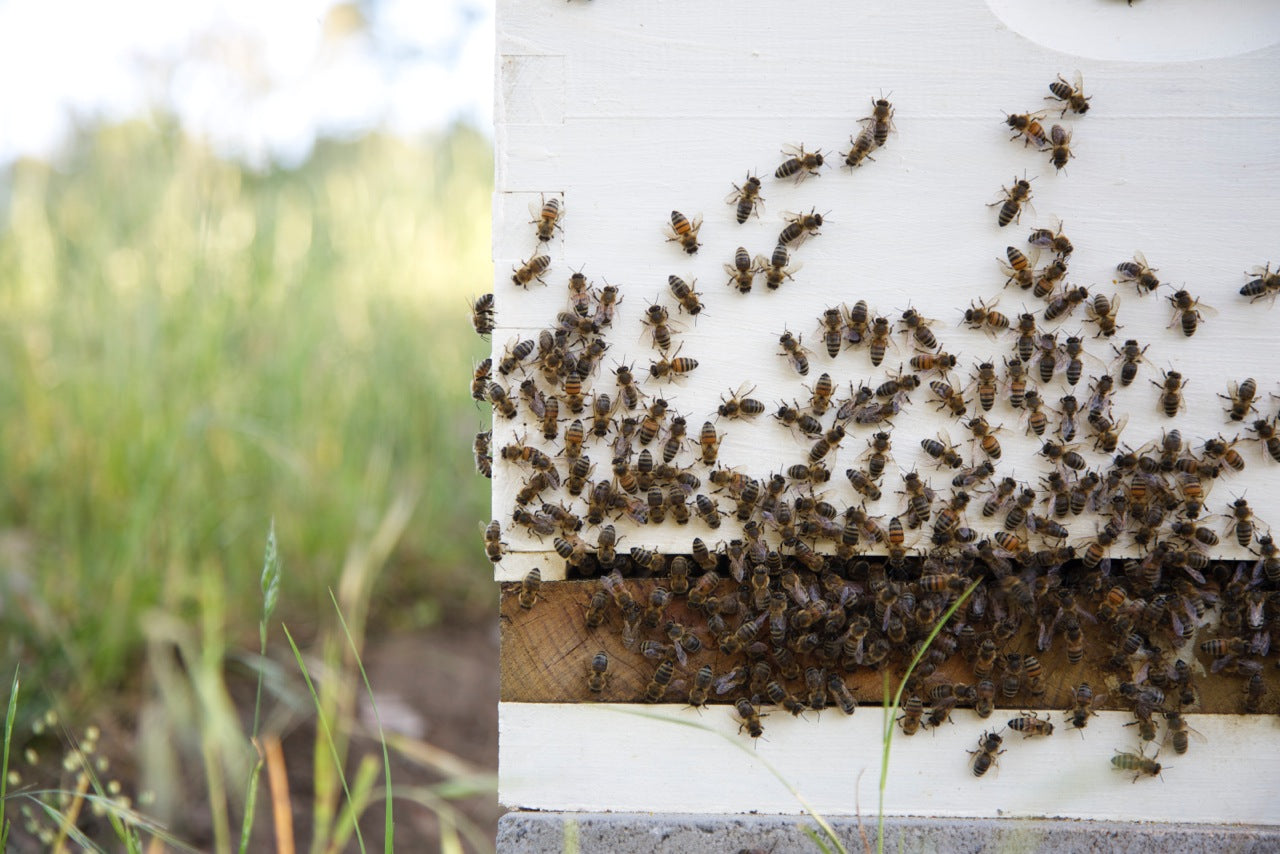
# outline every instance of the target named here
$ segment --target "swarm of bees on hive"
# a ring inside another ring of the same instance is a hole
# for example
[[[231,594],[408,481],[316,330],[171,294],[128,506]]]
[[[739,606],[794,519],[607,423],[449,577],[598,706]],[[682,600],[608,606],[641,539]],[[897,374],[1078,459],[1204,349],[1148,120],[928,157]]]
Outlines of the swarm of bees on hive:
[[[857,709],[848,675],[919,660],[906,683],[899,724],[906,735],[945,723],[959,706],[988,719],[998,707],[1036,706],[1046,695],[1046,659],[1070,669],[1101,649],[1110,699],[1132,707],[1143,748],[1112,757],[1115,769],[1156,777],[1162,766],[1145,752],[1164,718],[1165,741],[1184,754],[1193,731],[1182,715],[1198,703],[1193,674],[1206,670],[1238,679],[1241,710],[1258,713],[1267,692],[1262,673],[1280,622],[1280,549],[1242,495],[1212,513],[1207,498],[1214,484],[1247,466],[1241,442],[1258,444],[1260,458],[1280,463],[1278,418],[1261,414],[1258,382],[1242,377],[1223,393],[1223,423],[1247,434],[1187,437],[1173,423],[1157,437],[1123,437],[1128,418],[1112,408],[1117,391],[1140,381],[1150,343],[1119,338],[1121,298],[1068,282],[1073,246],[1062,224],[1030,229],[1025,249],[1008,245],[999,265],[1006,283],[1044,304],[1011,317],[998,311],[998,296],[964,306],[962,324],[1006,345],[1007,355],[965,365],[946,348],[937,322],[912,308],[887,316],[862,300],[823,309],[810,336],[829,359],[860,350],[877,369],[900,337],[914,352],[902,368],[873,381],[864,369],[847,386],[821,371],[803,401],[766,403],[746,381],[698,416],[676,413],[661,395],[663,386],[697,372],[699,359],[683,351],[679,330],[704,310],[696,282],[669,275],[669,304],[631,299],[654,353],[647,366],[605,363],[609,333],[624,301],[621,287],[570,274],[566,308],[532,338],[513,341],[475,369],[471,394],[491,404],[495,423],[525,429],[497,448],[491,431],[477,434],[474,450],[479,473],[490,477],[495,460],[524,472],[511,516],[485,528],[486,553],[495,564],[507,554],[504,525],[550,540],[571,578],[586,578],[582,617],[588,630],[617,632],[650,674],[642,699],[732,702],[746,734],[761,737],[765,705],[796,715],[833,706],[850,715]],[[792,254],[822,233],[824,213],[787,213],[772,253],[733,250],[725,285],[741,295],[787,287],[801,269]],[[893,104],[881,96],[840,155],[788,145],[773,180],[804,182],[838,161],[849,171],[866,168],[895,132]],[[781,471],[744,473],[720,457],[721,423],[771,417],[790,430],[803,450]],[[1166,286],[1140,251],[1116,265],[1116,284],[1139,299],[1167,289],[1172,330],[1190,338],[1216,312],[1188,290]],[[923,402],[969,434],[968,453],[944,431],[916,439],[935,472],[906,471],[893,483],[893,417]],[[1003,425],[987,420],[998,403],[1013,410],[1039,447],[1045,474],[1035,483],[1001,472]],[[1039,111],[1006,115],[1013,137],[1047,154],[1055,171],[1067,168],[1073,133]],[[556,196],[532,210],[538,251],[511,271],[513,288],[547,283],[552,261],[541,249],[561,229],[566,205]],[[720,538],[714,545],[694,536],[686,554],[665,554],[641,544],[646,527],[686,525],[696,517]],[[1000,229],[1020,222],[1035,180],[1016,176],[992,206]],[[760,216],[766,184],[751,173],[725,199],[738,225]],[[1174,420],[1183,409],[1184,375],[1169,368],[1144,379],[1158,387],[1158,416]],[[679,253],[699,253],[702,218],[673,209],[663,231]],[[801,332],[781,331],[775,353],[799,377],[810,377],[814,355]],[[1081,729],[1107,695],[1079,681],[1061,715],[1066,727]],[[1089,112],[1080,74],[1048,84],[1060,118]],[[1109,367],[1087,375],[1091,341],[1058,328],[1079,311],[1108,350]],[[1252,302],[1280,297],[1280,273],[1265,265],[1251,272],[1238,294]],[[973,775],[984,775],[1007,749],[1009,736],[987,731],[969,756]],[[1007,728],[1028,738],[1053,734],[1051,719],[1029,711],[1007,721]],[[602,650],[585,660],[585,682],[594,695],[610,683],[610,657]],[[474,302],[473,325],[482,336],[495,331],[495,296],[487,293]],[[1255,554],[1245,562],[1209,559],[1221,535]],[[536,568],[516,588],[521,608],[536,606],[542,579]],[[955,681],[938,668],[958,653],[972,678]],[[833,459],[852,444],[858,461],[840,472]],[[734,664],[717,669],[704,661],[712,648]],[[1140,556],[1112,561],[1111,550],[1131,545]],[[1085,513],[1101,521],[1086,532],[1071,522]],[[941,632],[927,639],[959,598],[966,597]],[[1064,383],[1068,392],[1051,405],[1048,387]]]

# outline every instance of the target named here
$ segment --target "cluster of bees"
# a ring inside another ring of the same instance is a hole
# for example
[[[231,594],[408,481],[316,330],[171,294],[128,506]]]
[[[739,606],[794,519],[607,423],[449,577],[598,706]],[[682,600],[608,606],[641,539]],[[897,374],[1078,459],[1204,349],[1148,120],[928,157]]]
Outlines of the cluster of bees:
[[[695,318],[703,311],[702,295],[678,275],[667,280],[675,308],[649,302],[640,320],[655,351],[646,375],[632,363],[603,368],[607,335],[624,300],[618,285],[598,287],[578,271],[569,276],[566,308],[537,337],[512,342],[474,372],[472,397],[492,404],[495,423],[519,422],[525,431],[495,449],[491,431],[476,435],[476,467],[489,477],[495,457],[526,472],[509,521],[493,520],[484,533],[488,557],[498,563],[507,552],[504,523],[551,542],[571,577],[599,579],[584,586],[583,616],[589,631],[618,631],[624,647],[650,662],[643,700],[731,701],[750,737],[762,735],[765,704],[796,715],[835,706],[851,716],[857,709],[846,676],[918,660],[907,681],[899,724],[906,735],[944,723],[959,706],[987,719],[1000,707],[1044,706],[1050,666],[1065,680],[1087,659],[1105,668],[1112,702],[1128,705],[1143,743],[1156,741],[1162,717],[1166,741],[1183,754],[1193,733],[1182,715],[1198,703],[1193,674],[1205,670],[1238,678],[1242,710],[1259,712],[1267,691],[1261,673],[1280,625],[1280,549],[1242,495],[1216,515],[1206,505],[1213,484],[1246,468],[1243,441],[1280,464],[1278,417],[1259,414],[1258,382],[1246,377],[1225,389],[1223,424],[1246,426],[1251,436],[1187,438],[1173,425],[1146,442],[1123,442],[1127,418],[1113,409],[1116,392],[1138,381],[1148,344],[1118,337],[1120,298],[1068,283],[1073,245],[1060,224],[1030,230],[1026,250],[1009,245],[1000,264],[1006,282],[1044,304],[1011,317],[997,311],[998,299],[971,302],[961,323],[1007,345],[1007,356],[974,364],[967,380],[930,319],[911,307],[894,319],[861,301],[827,308],[817,318],[816,333],[829,360],[864,350],[873,369],[900,336],[915,351],[905,365],[880,380],[849,382],[848,397],[828,371],[817,377],[805,401],[765,403],[745,384],[721,396],[698,430],[659,395],[660,385],[694,373],[699,361],[682,354],[673,312]],[[771,413],[807,450],[777,473],[746,474],[720,458],[720,422],[759,420]],[[902,473],[896,491],[886,483],[893,461],[893,418],[924,397],[969,435],[969,454],[944,431],[918,440],[925,459],[951,483],[943,488],[917,469]],[[823,214],[789,214],[769,258],[739,247],[725,269],[731,289],[749,295],[758,276],[773,290],[798,272],[790,252],[821,231]],[[1133,287],[1139,299],[1166,287],[1173,326],[1190,338],[1215,311],[1185,290],[1163,285],[1141,252],[1117,264],[1115,285]],[[1035,483],[1000,474],[1002,425],[987,421],[997,405],[1013,411],[1038,446],[1046,474]],[[715,546],[695,536],[686,555],[617,545],[655,525],[686,525],[695,517],[722,539]],[[842,156],[846,167],[859,168],[895,133],[892,104],[881,96]],[[1027,112],[1006,118],[1018,137],[1047,151],[1058,170],[1070,159],[1070,132]],[[798,182],[820,174],[828,158],[801,145],[786,149],[774,180]],[[1110,367],[1090,376],[1086,338],[1058,329],[1079,310],[1111,351]],[[1183,375],[1169,369],[1147,379],[1158,387],[1157,415],[1172,420],[1183,410]],[[738,224],[759,215],[764,182],[750,174],[726,199]],[[702,219],[672,210],[665,237],[685,254],[699,252]],[[1081,729],[1106,696],[1082,681],[1072,687],[1063,718]],[[834,458],[860,428],[867,446],[843,473],[853,501],[833,499]],[[777,356],[804,378],[815,356],[798,332],[782,331]],[[1000,227],[1019,221],[1032,181],[1023,177],[994,202]],[[1050,83],[1050,97],[1079,116],[1090,109],[1079,76]],[[533,210],[539,248],[560,230],[565,205],[552,197]],[[983,776],[1005,750],[1000,733],[984,732],[970,760],[973,774]],[[512,285],[545,284],[552,260],[540,250],[513,270]],[[1266,265],[1239,290],[1252,301],[1280,296],[1280,276]],[[601,650],[584,667],[590,692],[603,692],[611,677],[609,655]],[[1162,767],[1142,750],[1113,757],[1116,769],[1155,776]],[[1024,712],[1007,727],[1028,737],[1052,734],[1050,719]],[[1255,555],[1247,561],[1210,560],[1221,534]],[[516,588],[520,607],[534,608],[542,587],[536,568]],[[476,332],[494,332],[492,293],[473,305]],[[1070,524],[1085,513],[1099,522],[1084,536]],[[945,612],[967,595],[942,631],[928,640]],[[1141,556],[1112,561],[1111,550],[1131,547]],[[961,679],[944,665],[958,655],[965,663]],[[1049,384],[1065,384],[1066,395],[1047,401]]]

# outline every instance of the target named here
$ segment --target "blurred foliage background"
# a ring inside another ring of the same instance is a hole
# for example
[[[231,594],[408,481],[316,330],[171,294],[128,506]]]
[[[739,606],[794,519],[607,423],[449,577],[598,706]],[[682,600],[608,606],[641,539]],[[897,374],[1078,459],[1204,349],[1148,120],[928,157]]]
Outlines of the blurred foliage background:
[[[462,125],[421,141],[371,133],[349,142],[321,141],[301,165],[255,171],[214,153],[159,114],[137,120],[79,129],[64,155],[51,162],[20,160],[0,180],[0,255],[0,613],[0,660],[22,664],[25,683],[57,695],[68,708],[96,703],[106,687],[137,682],[140,649],[149,623],[161,614],[223,633],[229,647],[256,648],[263,544],[273,518],[286,571],[277,617],[302,630],[333,610],[329,597],[350,544],[368,538],[396,494],[416,494],[413,516],[374,589],[369,624],[381,631],[422,627],[448,617],[489,616],[496,593],[479,541],[489,484],[475,475],[469,448],[486,417],[467,395],[470,369],[488,348],[469,329],[467,296],[491,289],[489,232],[493,153],[488,138]]]

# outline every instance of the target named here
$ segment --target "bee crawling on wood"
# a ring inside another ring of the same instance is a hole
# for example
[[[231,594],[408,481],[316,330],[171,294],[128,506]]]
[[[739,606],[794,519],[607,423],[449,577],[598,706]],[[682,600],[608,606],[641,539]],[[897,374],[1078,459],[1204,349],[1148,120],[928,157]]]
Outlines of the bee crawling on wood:
[[[810,175],[818,176],[825,160],[821,150],[806,153],[803,144],[796,146],[787,145],[781,152],[788,157],[775,171],[775,178],[781,179],[793,177],[798,184]]]

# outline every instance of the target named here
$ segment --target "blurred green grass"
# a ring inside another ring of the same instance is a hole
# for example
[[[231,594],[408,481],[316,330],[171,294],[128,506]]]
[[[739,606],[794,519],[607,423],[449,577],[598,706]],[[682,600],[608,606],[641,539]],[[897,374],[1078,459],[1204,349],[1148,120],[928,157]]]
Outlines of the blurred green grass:
[[[288,578],[279,615],[304,629],[326,615],[349,544],[367,536],[397,492],[417,488],[420,502],[373,595],[373,630],[421,627],[447,614],[490,615],[494,592],[477,522],[487,517],[487,482],[475,476],[469,443],[485,418],[467,394],[471,367],[487,348],[469,329],[466,296],[491,289],[489,250],[492,153],[488,139],[462,126],[423,142],[372,135],[350,142],[322,142],[303,166],[257,173],[218,157],[159,118],[85,130],[54,164],[20,161],[0,183],[10,195],[0,208],[0,607],[2,657],[75,705],[132,674],[149,615],[162,612],[196,624],[204,617],[208,578],[221,580],[230,646],[255,647],[263,537],[273,517]]]

